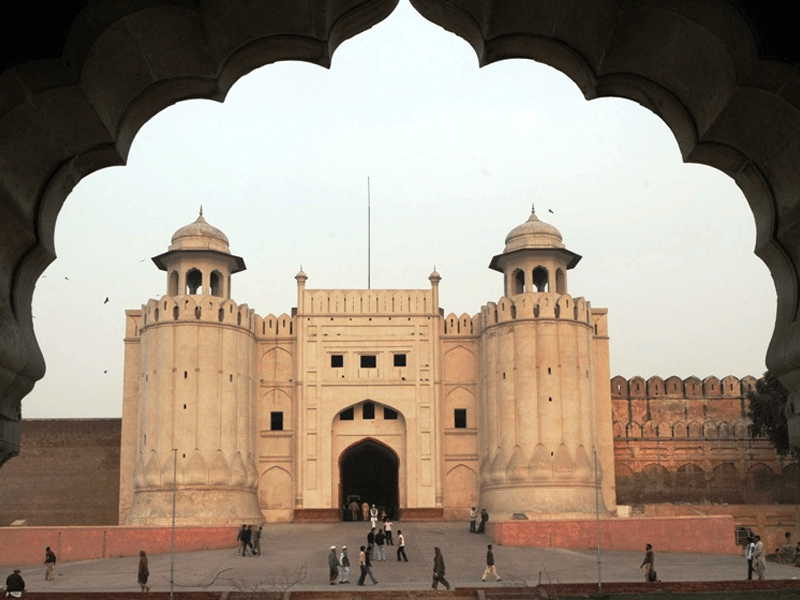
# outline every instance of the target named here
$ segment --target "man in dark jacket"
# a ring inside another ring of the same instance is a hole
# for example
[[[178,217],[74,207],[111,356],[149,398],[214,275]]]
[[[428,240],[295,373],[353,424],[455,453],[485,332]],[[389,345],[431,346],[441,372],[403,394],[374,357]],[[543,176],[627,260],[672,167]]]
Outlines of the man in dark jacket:
[[[496,577],[496,581],[500,581],[501,579],[496,570],[493,554],[492,547],[491,543],[487,547],[486,565],[487,564],[485,571],[482,577],[481,581],[486,581],[487,576],[491,573]]]
[[[477,533],[485,533],[485,526],[489,519],[489,515],[485,508],[481,509],[480,516],[480,523],[478,527]]]
[[[330,551],[328,556],[329,568],[329,581],[330,585],[336,585],[339,572],[339,568],[340,564],[338,558],[336,554],[336,546],[331,546]]]
[[[12,597],[20,597],[25,590],[25,583],[20,574],[22,572],[18,569],[15,569],[12,574],[7,577],[6,582],[6,592]]]
[[[372,528],[367,536],[367,555],[372,559],[374,555],[373,554],[375,542],[375,528]]]
[[[386,560],[384,547],[385,543],[385,535],[383,530],[378,530],[375,536],[375,543],[377,546],[377,561],[384,561]]]
[[[433,570],[433,576],[432,589],[438,589],[438,583],[440,582],[444,584],[448,591],[450,588],[449,584],[445,578],[445,566],[443,557],[439,548],[435,547],[435,552]]]

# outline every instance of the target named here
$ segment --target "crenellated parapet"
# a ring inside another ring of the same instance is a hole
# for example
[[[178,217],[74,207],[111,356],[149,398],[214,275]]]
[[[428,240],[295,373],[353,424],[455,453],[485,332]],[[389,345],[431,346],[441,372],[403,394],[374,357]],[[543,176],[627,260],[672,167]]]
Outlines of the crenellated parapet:
[[[188,295],[170,296],[166,295],[158,299],[152,299],[142,306],[139,333],[143,332],[149,328],[169,323],[209,323],[227,325],[245,329],[256,335],[256,313],[246,304],[237,305],[233,300],[206,295]]]
[[[591,328],[593,320],[591,304],[582,297],[574,298],[567,294],[549,293],[527,293],[508,297],[502,297],[496,302],[490,302],[483,306],[479,318],[480,329],[483,330],[498,324],[516,320],[561,320],[582,323]]]
[[[294,318],[285,313],[277,317],[272,314],[262,317],[259,315],[254,315],[255,332],[258,339],[267,339],[290,338],[295,334]]]
[[[627,380],[621,376],[616,376],[611,379],[611,395],[613,399],[634,398],[657,398],[661,397],[680,398],[737,398],[746,397],[747,393],[755,389],[756,378],[750,375],[740,378],[729,376],[722,379],[712,376],[701,380],[694,375],[682,380],[675,375],[664,379],[655,375],[646,380],[638,375]]]
[[[440,333],[449,336],[459,336],[466,337],[479,335],[480,330],[480,315],[471,316],[465,313],[458,317],[454,313],[450,313],[442,322],[442,328]]]
[[[400,314],[426,314],[439,313],[435,303],[432,290],[415,289],[345,290],[303,289],[302,305],[305,314],[387,315]]]

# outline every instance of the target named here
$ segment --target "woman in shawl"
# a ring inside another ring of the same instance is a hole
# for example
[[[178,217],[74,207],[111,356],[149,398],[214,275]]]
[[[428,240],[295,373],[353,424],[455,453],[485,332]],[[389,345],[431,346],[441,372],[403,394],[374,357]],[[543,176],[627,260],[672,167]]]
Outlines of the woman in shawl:
[[[141,550],[139,554],[140,556],[138,571],[138,583],[141,587],[142,592],[149,592],[150,588],[146,585],[149,577],[148,560],[145,551]]]

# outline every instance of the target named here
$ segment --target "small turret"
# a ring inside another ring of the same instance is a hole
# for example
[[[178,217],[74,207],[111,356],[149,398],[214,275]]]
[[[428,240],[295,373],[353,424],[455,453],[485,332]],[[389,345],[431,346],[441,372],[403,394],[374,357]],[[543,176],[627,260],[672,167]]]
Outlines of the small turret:
[[[553,226],[538,219],[532,206],[531,215],[527,221],[511,230],[506,238],[504,252],[492,258],[489,268],[504,273],[505,278],[504,295],[510,297],[525,293],[534,293],[555,292],[561,294],[567,293],[566,271],[575,267],[582,256],[566,249],[562,241],[561,233]]]
[[[173,236],[167,252],[151,258],[158,268],[168,273],[167,295],[174,297],[180,295],[209,295],[226,299],[231,297],[231,275],[246,269],[244,261],[241,257],[230,254],[228,239],[223,232],[204,221],[202,206],[199,215],[194,222],[177,230]]]

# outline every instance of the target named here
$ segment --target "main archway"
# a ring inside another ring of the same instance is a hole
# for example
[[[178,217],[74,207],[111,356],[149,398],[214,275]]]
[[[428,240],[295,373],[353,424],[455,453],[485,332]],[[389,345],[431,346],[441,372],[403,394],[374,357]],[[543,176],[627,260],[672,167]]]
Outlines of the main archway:
[[[381,514],[384,510],[391,519],[399,518],[399,460],[396,454],[388,447],[372,439],[366,439],[346,449],[340,457],[339,463],[342,506],[357,498],[359,503],[367,502],[376,506]]]

